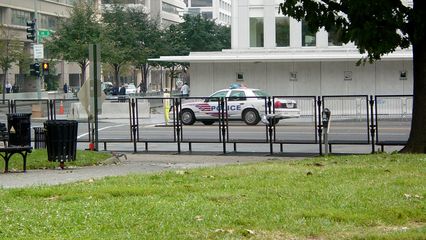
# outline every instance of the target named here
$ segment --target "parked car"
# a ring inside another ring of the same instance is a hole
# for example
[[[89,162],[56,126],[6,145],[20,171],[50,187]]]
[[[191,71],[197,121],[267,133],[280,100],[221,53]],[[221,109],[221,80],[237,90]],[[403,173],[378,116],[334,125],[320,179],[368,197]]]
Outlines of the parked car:
[[[191,102],[183,103],[180,114],[183,125],[191,125],[198,121],[199,121],[206,125],[210,125],[217,121],[220,108],[218,105],[218,99],[223,98],[227,98],[227,113],[228,120],[242,120],[248,125],[257,125],[265,115],[265,99],[269,96],[265,91],[258,89],[240,87],[236,88],[232,88],[219,90],[211,95],[203,101]],[[281,119],[294,118],[300,117],[300,111],[295,100],[278,98],[274,98],[275,119],[273,124],[277,124]]]
[[[103,92],[107,95],[112,95],[113,88],[113,84],[110,82],[102,82],[101,84],[101,88]]]
[[[127,84],[125,85],[126,91],[126,95],[132,95],[136,94],[137,90],[136,86],[132,83]]]

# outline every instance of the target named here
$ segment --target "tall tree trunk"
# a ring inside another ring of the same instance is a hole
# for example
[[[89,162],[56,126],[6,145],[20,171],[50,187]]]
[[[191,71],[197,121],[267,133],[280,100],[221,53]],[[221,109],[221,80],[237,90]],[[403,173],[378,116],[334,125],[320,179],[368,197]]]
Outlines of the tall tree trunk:
[[[148,75],[149,65],[145,63],[141,65],[142,75],[142,82],[145,89],[148,90],[147,77]]]
[[[413,78],[414,82],[413,91],[413,114],[411,124],[411,130],[407,145],[400,152],[422,153],[426,153],[426,36],[426,29],[417,30],[419,33],[414,40],[413,45]],[[414,6],[420,11],[424,11],[423,8],[425,6],[419,3],[424,1],[416,1],[415,4],[419,4]],[[426,24],[417,24],[416,27],[423,26],[425,29]]]
[[[114,70],[114,79],[118,87],[119,85],[120,87],[120,84],[121,86],[119,77],[120,65],[118,64],[113,64]]]
[[[174,87],[175,70],[175,66],[172,66],[170,69],[170,92],[172,92]]]
[[[80,82],[80,88],[83,85],[86,79],[86,73],[87,65],[87,61],[83,61],[79,63],[80,65],[81,70],[82,78]]]

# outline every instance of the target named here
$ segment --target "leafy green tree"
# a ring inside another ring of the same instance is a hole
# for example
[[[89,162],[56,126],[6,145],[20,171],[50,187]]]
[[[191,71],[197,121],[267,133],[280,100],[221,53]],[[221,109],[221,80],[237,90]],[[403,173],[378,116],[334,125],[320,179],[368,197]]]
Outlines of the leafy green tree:
[[[46,47],[51,55],[50,57],[61,58],[70,62],[76,62],[80,65],[83,82],[82,80],[81,85],[86,78],[86,71],[89,59],[89,53],[88,49],[90,44],[98,43],[100,40],[101,27],[97,18],[94,6],[88,1],[77,1],[74,5],[69,18],[62,20],[59,28],[53,35],[51,39],[47,40]]]
[[[326,30],[334,29],[340,31],[343,43],[354,42],[361,53],[367,53],[367,59],[371,62],[379,59],[382,55],[390,53],[399,47],[404,48],[412,47],[413,55],[413,75],[414,83],[412,124],[408,142],[402,150],[404,152],[426,153],[426,83],[426,8],[424,0],[413,0],[413,7],[408,7],[399,0],[305,0],[286,0],[279,6],[282,13],[298,20],[305,19],[312,30],[317,30],[323,26]]]
[[[231,47],[230,27],[228,27],[216,24],[213,20],[206,19],[200,15],[186,15],[183,22],[178,25],[181,30],[182,36],[190,51],[219,51],[223,49],[227,49]]]
[[[159,28],[159,24],[157,20],[149,18],[142,8],[128,8],[127,11],[129,26],[132,30],[132,36],[134,40],[130,41],[132,51],[131,52],[131,60],[133,64],[141,69],[142,75],[142,86],[147,90],[147,77],[152,64],[151,65],[148,61],[149,58],[156,58],[160,56],[160,49],[162,48],[162,44],[160,40],[162,31]]]
[[[129,16],[126,10],[122,4],[111,4],[109,8],[105,9],[102,15],[103,30],[102,33],[102,61],[111,65],[114,71],[114,83],[120,85],[120,80],[119,76],[121,67],[132,60],[132,53],[135,49],[132,48],[136,33],[132,28]]]
[[[192,16],[187,14],[184,18],[184,22],[176,25],[172,25],[164,31],[162,40],[164,43],[161,51],[161,55],[172,55],[176,56],[187,55],[192,51],[219,51],[223,49],[229,49],[231,46],[231,37],[230,28],[228,27],[216,24],[213,20],[204,19],[201,15]],[[171,80],[171,86],[173,86],[174,79],[177,77],[180,70],[184,71],[189,67],[187,63],[163,62],[159,65],[161,65],[169,69],[169,73]]]
[[[21,42],[14,36],[12,34],[9,29],[0,24],[0,67],[4,73],[4,77],[2,83],[2,100],[4,104],[5,98],[5,88],[7,80],[8,71],[11,69],[13,64],[18,62],[22,57],[24,53],[23,46]]]
[[[189,55],[190,49],[183,34],[181,26],[177,25],[171,25],[163,31],[162,37],[160,40],[163,46],[160,50],[161,55],[166,56],[178,56]],[[188,67],[188,64],[184,63],[172,62],[159,62],[159,65],[163,66],[169,70],[169,72],[171,91],[173,90],[174,80],[177,76],[180,69],[184,69]]]

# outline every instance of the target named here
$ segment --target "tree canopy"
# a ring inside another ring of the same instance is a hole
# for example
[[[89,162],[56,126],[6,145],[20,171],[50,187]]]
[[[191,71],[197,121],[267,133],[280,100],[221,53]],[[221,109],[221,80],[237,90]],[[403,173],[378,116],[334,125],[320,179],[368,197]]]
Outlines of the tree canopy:
[[[186,15],[183,22],[178,25],[181,31],[181,35],[182,39],[187,46],[190,51],[219,51],[223,49],[227,49],[231,47],[230,28],[228,27],[216,24],[214,20],[206,19],[200,15],[193,16],[189,15]]]
[[[98,43],[100,38],[101,27],[97,18],[93,5],[90,4],[83,1],[77,1],[74,5],[69,18],[62,20],[61,21],[59,29],[55,32],[50,40],[46,43],[46,47],[51,55],[51,57],[60,58],[70,62],[75,62],[79,63],[83,77],[83,82],[85,78],[85,72],[88,62],[89,55],[88,50],[89,44]]]
[[[216,24],[213,20],[206,19],[199,15],[191,16],[193,15],[184,15],[184,22],[175,25],[171,25],[166,29],[163,32],[161,40],[163,43],[160,52],[162,56],[181,56],[188,55],[191,51],[195,52],[196,51],[202,52],[203,51],[219,51],[223,49],[229,49],[231,46],[231,35],[229,27]],[[160,62],[159,64],[169,69],[170,70],[171,82],[176,77],[177,71],[180,68],[184,70],[189,67],[187,63],[169,62]]]
[[[5,100],[5,87],[7,80],[8,70],[12,68],[12,65],[22,59],[24,55],[24,50],[22,44],[17,37],[11,34],[10,29],[3,27],[3,25],[0,25],[0,67],[4,73],[4,77],[2,83],[3,88],[2,89],[2,97],[3,103]]]
[[[174,72],[179,69],[188,67],[179,63],[163,63],[147,62],[151,58],[156,58],[162,55],[188,55],[190,51],[216,51],[231,47],[230,28],[225,26],[217,25],[214,21],[205,19],[200,16],[184,16],[184,23],[174,24],[165,29],[160,29],[160,22],[148,15],[142,7],[130,7],[120,4],[120,0],[111,0],[107,7],[103,9],[99,16],[95,10],[94,6],[83,1],[77,1],[68,19],[64,19],[59,29],[47,43],[47,48],[52,57],[59,58],[72,62],[78,62],[82,68],[83,78],[88,61],[88,44],[95,43],[101,43],[102,62],[110,65],[114,72],[114,83],[120,84],[120,71],[124,65],[132,65],[141,69],[144,86],[147,90],[147,75],[151,65],[160,64]]]
[[[407,152],[415,152],[426,153],[426,147],[426,110],[426,66],[426,20],[426,11],[425,2],[421,0],[413,0],[413,6],[408,6],[398,0],[286,0],[278,6],[281,12],[298,20],[306,20],[310,29],[317,30],[323,27],[327,30],[336,29],[342,33],[342,39],[343,43],[353,42],[358,48],[361,53],[367,53],[367,59],[371,62],[378,59],[385,54],[391,53],[398,48],[413,48],[413,77],[414,81],[412,125],[408,143],[402,151]]]

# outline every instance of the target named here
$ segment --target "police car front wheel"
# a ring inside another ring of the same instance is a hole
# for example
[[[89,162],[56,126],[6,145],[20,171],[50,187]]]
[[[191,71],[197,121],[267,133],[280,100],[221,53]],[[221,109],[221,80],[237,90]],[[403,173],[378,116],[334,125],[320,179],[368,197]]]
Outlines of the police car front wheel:
[[[253,109],[246,109],[243,113],[243,121],[248,125],[257,125],[261,119],[260,118],[259,114],[258,114],[257,110]]]

